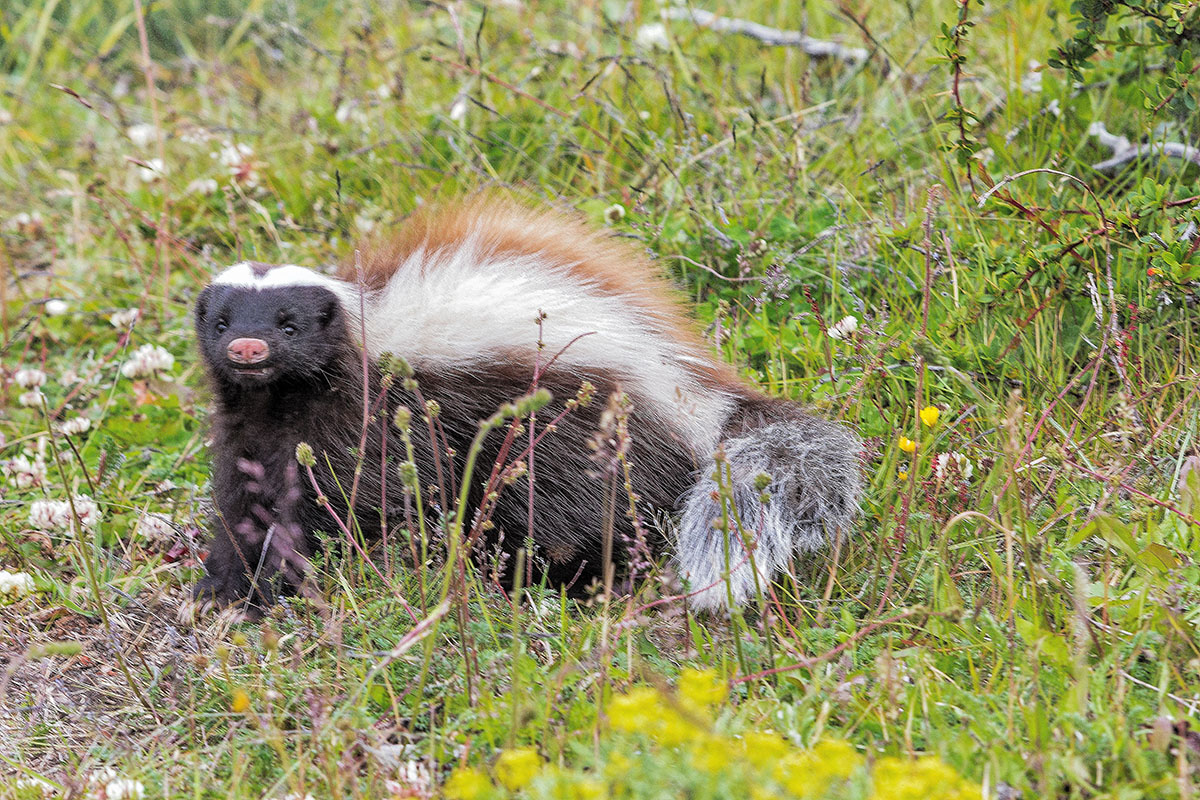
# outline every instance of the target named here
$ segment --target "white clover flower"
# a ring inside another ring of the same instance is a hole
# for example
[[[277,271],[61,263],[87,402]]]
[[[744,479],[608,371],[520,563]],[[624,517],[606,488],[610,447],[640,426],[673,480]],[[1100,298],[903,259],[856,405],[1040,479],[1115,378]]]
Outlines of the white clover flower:
[[[142,182],[149,183],[156,181],[161,177],[167,174],[166,166],[163,160],[158,158],[146,159],[141,163],[133,164],[136,174]]]
[[[143,148],[157,140],[158,129],[153,124],[147,123],[141,123],[130,127],[125,131],[130,140],[135,146]]]
[[[139,310],[136,308],[128,308],[116,312],[110,316],[109,321],[112,326],[119,329],[130,328],[135,324],[139,317]]]
[[[133,354],[130,359],[121,366],[121,373],[125,376],[131,378],[138,378],[152,375],[157,372],[172,369],[174,362],[174,358],[172,354],[160,346],[148,344],[140,347]]]
[[[154,542],[164,543],[173,541],[175,536],[174,528],[168,518],[161,514],[153,513],[146,513],[139,518],[135,531],[136,535]]]
[[[640,27],[635,36],[636,42],[640,47],[666,50],[670,48],[670,42],[665,24],[659,23],[650,23]]]
[[[31,503],[29,515],[29,525],[35,529],[46,532],[54,532],[64,530],[68,527],[70,520],[70,507],[66,501],[56,500],[38,500]]]
[[[19,395],[18,400],[19,405],[26,407],[38,407],[42,405],[44,399],[44,395],[40,390],[32,389]]]
[[[44,484],[46,476],[46,466],[43,459],[36,457],[31,458],[23,454],[15,457],[1,464],[4,473],[13,485],[20,490],[30,489]]]
[[[963,454],[958,452],[949,452],[936,455],[934,470],[936,478],[940,480],[946,477],[952,465],[956,465],[958,472],[964,480],[969,480],[973,474],[973,466],[969,459]]]
[[[228,167],[237,167],[254,157],[254,151],[249,145],[227,141],[222,145],[220,150],[215,155],[221,163]]]
[[[18,386],[25,389],[32,389],[37,388],[45,384],[48,376],[42,370],[33,368],[23,368],[14,373],[13,377]]]
[[[828,328],[828,335],[832,338],[839,340],[847,338],[857,330],[858,326],[858,321],[856,317],[852,315],[848,315],[840,320],[836,323]]]
[[[7,596],[14,598],[31,593],[37,589],[33,577],[25,572],[10,572],[0,568],[0,595]]]
[[[610,224],[614,224],[624,218],[626,211],[623,205],[619,203],[615,203],[604,210],[604,219]]]
[[[219,184],[214,178],[198,178],[188,183],[185,189],[186,194],[206,196],[214,194],[219,190]]]
[[[48,316],[61,316],[69,311],[69,304],[63,300],[59,299],[50,299],[44,303],[44,308]]]
[[[81,416],[77,416],[65,421],[59,426],[60,432],[67,436],[80,435],[87,432],[90,429],[91,423],[89,418]]]
[[[97,504],[92,498],[86,495],[77,495],[74,499],[75,510],[78,515],[83,526],[87,529],[94,529],[100,517],[100,512]]]
[[[139,800],[145,796],[144,785],[139,781],[132,779],[118,777],[108,781],[104,786],[104,800]]]
[[[230,176],[236,181],[250,188],[255,188],[258,184],[257,166],[254,160],[254,150],[246,144],[226,141],[222,146],[220,150],[214,154],[218,161],[228,168]]]
[[[64,500],[38,500],[31,504],[29,518],[30,527],[46,532],[58,532],[70,530],[72,526],[72,516],[71,503]],[[75,495],[74,506],[85,529],[94,529],[100,517],[99,507],[88,495]]]

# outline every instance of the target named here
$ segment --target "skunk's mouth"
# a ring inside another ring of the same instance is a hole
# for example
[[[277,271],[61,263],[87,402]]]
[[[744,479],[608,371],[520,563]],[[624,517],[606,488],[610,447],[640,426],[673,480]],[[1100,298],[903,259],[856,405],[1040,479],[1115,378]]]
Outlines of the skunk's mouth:
[[[274,367],[266,366],[251,366],[230,364],[229,367],[232,373],[240,377],[247,378],[254,380],[264,380],[269,378],[275,371]]]

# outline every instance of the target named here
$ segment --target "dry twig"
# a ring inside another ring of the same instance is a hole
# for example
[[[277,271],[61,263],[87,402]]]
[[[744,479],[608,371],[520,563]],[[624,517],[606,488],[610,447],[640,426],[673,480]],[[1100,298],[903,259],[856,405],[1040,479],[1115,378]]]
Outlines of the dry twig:
[[[668,7],[661,12],[666,19],[677,20],[689,20],[718,32],[741,34],[758,40],[767,45],[797,47],[812,57],[833,57],[856,64],[866,61],[869,56],[867,49],[847,47],[837,43],[810,37],[798,31],[781,30],[743,19],[724,17],[705,10],[682,7]]]

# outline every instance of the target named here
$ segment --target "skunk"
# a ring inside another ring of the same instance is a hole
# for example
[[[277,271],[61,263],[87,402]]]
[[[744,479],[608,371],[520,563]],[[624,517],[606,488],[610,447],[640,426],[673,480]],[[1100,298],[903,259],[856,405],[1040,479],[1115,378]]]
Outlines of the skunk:
[[[532,460],[524,453],[530,433],[506,438],[506,425],[486,434],[469,491],[465,530],[483,531],[496,551],[512,555],[532,542],[536,554],[523,578],[580,588],[603,575],[608,558],[620,561],[628,543],[644,538],[650,552],[667,551],[689,588],[693,608],[715,610],[752,599],[785,570],[794,553],[813,550],[850,530],[861,492],[858,437],[842,426],[811,415],[795,403],[763,396],[717,360],[687,319],[670,287],[635,248],[567,216],[492,198],[417,213],[392,236],[369,243],[334,278],[299,266],[242,262],[225,269],[198,297],[195,328],[214,399],[211,423],[214,538],[195,597],[220,604],[270,605],[278,591],[297,591],[322,533],[336,534],[348,519],[366,539],[403,526],[406,487],[418,482],[426,507],[452,514],[464,461],[482,420],[533,388],[550,390],[553,400],[537,414]],[[397,467],[406,456],[395,428],[384,431],[401,405],[411,411],[416,481],[404,482]],[[678,516],[678,523],[655,535],[639,522],[662,510]],[[508,461],[503,480],[484,490],[491,467]],[[299,443],[312,447],[311,467],[296,464]],[[392,363],[406,364],[412,375],[389,375]]]

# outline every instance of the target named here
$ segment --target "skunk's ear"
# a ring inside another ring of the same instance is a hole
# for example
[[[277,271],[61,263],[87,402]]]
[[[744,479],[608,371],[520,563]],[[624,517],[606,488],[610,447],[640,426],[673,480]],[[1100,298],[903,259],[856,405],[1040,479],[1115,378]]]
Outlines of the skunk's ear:
[[[203,323],[206,318],[209,304],[213,290],[213,286],[208,286],[200,294],[196,302],[195,309],[195,319],[198,324]]]
[[[336,319],[340,308],[340,303],[336,300],[330,300],[325,305],[318,316],[319,325],[323,328],[327,328],[332,321]]]

